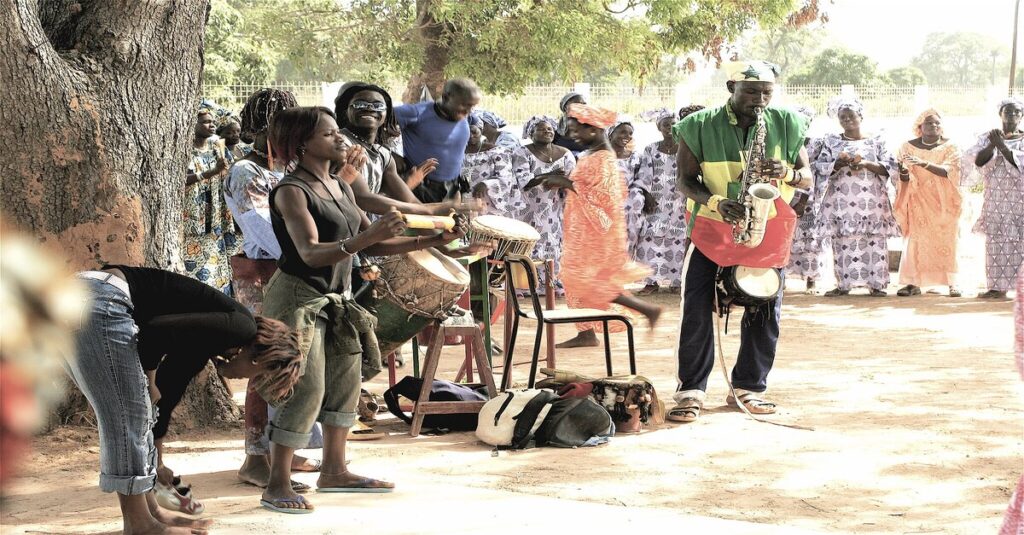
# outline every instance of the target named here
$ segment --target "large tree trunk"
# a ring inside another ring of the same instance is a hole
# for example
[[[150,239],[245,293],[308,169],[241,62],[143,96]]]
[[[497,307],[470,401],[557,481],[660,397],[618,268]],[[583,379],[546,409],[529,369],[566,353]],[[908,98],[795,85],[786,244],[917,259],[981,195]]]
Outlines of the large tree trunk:
[[[430,11],[434,0],[417,0],[416,38],[423,44],[424,52],[420,72],[412,75],[402,98],[405,103],[414,103],[420,101],[422,90],[425,86],[435,99],[439,99],[445,80],[444,71],[450,60],[450,52],[448,43],[444,40],[445,28],[444,24],[437,22]]]
[[[7,220],[62,248],[72,270],[94,269],[108,262],[176,269],[181,266],[182,193],[199,96],[207,2],[196,0],[0,0],[0,85],[5,93],[0,108],[0,147],[3,153],[0,163],[0,211]]]

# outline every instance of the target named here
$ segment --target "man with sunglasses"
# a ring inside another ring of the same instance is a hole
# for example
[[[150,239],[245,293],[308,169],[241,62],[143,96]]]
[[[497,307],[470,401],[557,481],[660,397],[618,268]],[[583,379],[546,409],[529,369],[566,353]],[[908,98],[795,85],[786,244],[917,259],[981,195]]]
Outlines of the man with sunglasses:
[[[411,166],[419,166],[433,157],[438,161],[437,167],[413,192],[423,203],[432,203],[459,197],[459,178],[462,167],[465,147],[469,138],[469,124],[476,121],[471,116],[471,112],[481,99],[481,91],[473,81],[468,79],[451,79],[444,84],[441,101],[435,102],[428,101],[395,107],[394,114],[401,131],[405,156]]]

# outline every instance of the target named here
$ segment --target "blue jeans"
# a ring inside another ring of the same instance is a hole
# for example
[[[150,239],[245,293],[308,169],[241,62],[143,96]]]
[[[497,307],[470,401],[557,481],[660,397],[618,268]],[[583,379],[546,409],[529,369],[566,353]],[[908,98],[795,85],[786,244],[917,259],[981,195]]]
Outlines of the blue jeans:
[[[100,487],[102,491],[130,495],[144,494],[153,488],[156,476],[156,453],[152,431],[156,417],[155,410],[150,401],[147,378],[142,368],[137,350],[138,329],[132,316],[133,306],[129,296],[108,283],[92,279],[83,279],[93,299],[80,331],[76,333],[77,358],[65,361],[65,368],[91,405],[97,416],[100,446]]]
[[[700,390],[705,391],[709,375],[713,370],[715,362],[714,315],[715,282],[719,266],[694,247],[685,275],[682,316],[678,352],[678,391]],[[764,392],[767,388],[766,380],[774,361],[780,329],[782,294],[781,288],[776,298],[756,308],[753,312],[742,312],[739,354],[731,378],[734,387],[755,392]]]

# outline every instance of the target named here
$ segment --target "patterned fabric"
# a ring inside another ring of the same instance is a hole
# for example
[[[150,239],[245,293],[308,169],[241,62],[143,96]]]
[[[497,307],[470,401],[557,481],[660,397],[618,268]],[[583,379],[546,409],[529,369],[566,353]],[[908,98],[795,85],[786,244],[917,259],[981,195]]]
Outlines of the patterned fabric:
[[[641,216],[642,222],[638,237],[635,254],[636,261],[652,268],[652,274],[645,280],[645,284],[656,284],[667,281],[671,287],[680,287],[682,266],[685,253],[685,198],[676,186],[676,155],[662,153],[659,149],[659,141],[645,147],[640,157],[635,187],[649,192],[658,203],[653,213]]]
[[[558,122],[550,116],[542,115],[536,115],[538,116],[533,116],[524,123],[522,138],[527,139],[531,138],[536,127],[542,122],[548,124],[557,130],[558,126]]]
[[[827,232],[825,232],[820,218],[821,204],[821,198],[826,186],[828,177],[814,172],[812,188],[803,193],[808,196],[805,210],[798,222],[791,249],[790,261],[786,268],[786,274],[814,281],[819,280],[824,264],[823,250],[828,246]],[[814,162],[822,148],[822,138],[811,140],[807,147],[809,161]]]
[[[253,259],[277,259],[282,253],[271,225],[269,199],[270,192],[283,177],[282,173],[268,170],[249,160],[240,160],[230,168],[228,176],[224,181],[224,200],[234,219],[243,232],[243,244],[242,249],[246,257]]]
[[[1015,312],[1014,320],[1015,326],[1015,360],[1017,371],[1020,377],[1024,380],[1024,263],[1019,267],[1016,287]],[[1022,475],[1018,482],[1015,492],[1011,496],[1010,502],[1004,516],[1004,521],[998,535],[1021,535],[1024,531],[1024,475]]]
[[[615,124],[618,115],[613,111],[585,104],[573,103],[568,106],[567,115],[575,119],[581,123],[602,128],[607,128]]]
[[[252,145],[250,144],[239,142],[230,149],[225,151],[225,158],[230,165],[240,160],[249,154],[252,149]]]
[[[639,234],[643,219],[642,211],[644,200],[641,189],[636,182],[640,160],[640,153],[633,151],[625,158],[617,159],[617,164],[622,174],[624,182],[628,189],[626,204],[627,238],[627,251],[631,258],[635,257]]]
[[[521,146],[522,144],[516,136],[506,131],[500,131],[495,143],[498,146],[512,149]]]
[[[752,248],[733,242],[733,226],[723,221],[719,214],[688,198],[686,212],[692,216],[689,221],[691,241],[713,262],[721,266],[742,265],[753,267],[783,267],[787,262],[797,216],[788,205],[796,190],[783,183],[775,183],[781,193],[780,199],[769,213],[765,238],[760,246]],[[700,163],[703,182],[712,194],[738,200],[741,187],[740,179],[745,166],[745,150],[754,131],[751,127],[746,133],[738,125],[738,118],[727,101],[724,106],[706,109],[693,113],[675,124],[672,131],[676,139],[684,141]],[[806,120],[796,112],[777,108],[765,108],[764,115],[766,129],[765,140],[765,157],[778,159],[790,166],[795,164],[805,140]]]
[[[836,118],[841,110],[847,109],[852,111],[863,118],[864,114],[864,106],[859,99],[851,97],[835,97],[828,102],[826,112],[829,117]]]
[[[905,251],[902,256],[899,274],[900,284],[911,284],[917,286],[939,285],[956,286],[957,260],[957,247],[962,200],[958,186],[960,182],[960,151],[951,141],[929,149],[921,149],[907,142],[902,145],[898,152],[898,160],[909,155],[948,169],[948,177],[939,176],[920,166],[908,166],[910,181],[899,181],[895,212],[901,230],[906,239]]]
[[[551,163],[545,163],[532,154],[527,147],[523,146],[515,150],[512,155],[514,171],[525,205],[518,218],[530,224],[540,233],[540,238],[535,247],[533,258],[554,260],[556,277],[558,278],[562,253],[563,227],[563,211],[565,204],[565,193],[553,190],[549,192],[538,186],[522,192],[522,187],[536,176],[561,169],[569,176],[576,166],[576,160],[568,150],[563,157]]]
[[[821,203],[821,221],[832,243],[835,260],[835,275],[840,289],[865,286],[874,289],[884,289],[889,283],[886,238],[899,236],[899,228],[893,216],[886,185],[898,176],[896,162],[880,137],[848,140],[837,134],[828,134],[823,138],[820,152],[811,165],[816,175],[825,176],[827,181]],[[835,168],[836,160],[841,152],[881,164],[888,172],[888,177],[877,175],[864,168],[853,170],[848,167]]]
[[[490,204],[488,212],[494,214],[519,220],[525,210],[525,202],[513,171],[512,152],[505,148],[497,146],[489,150],[475,153],[467,153],[464,158],[462,175],[469,182],[471,189],[482,183],[486,186]]]
[[[1016,271],[1021,261],[1021,251],[1024,246],[1024,171],[1019,167],[1024,165],[1024,138],[1005,141],[1018,167],[1014,167],[998,150],[994,152],[992,159],[981,168],[974,165],[975,156],[989,144],[987,133],[980,137],[974,146],[966,151],[962,162],[963,182],[967,186],[983,185],[983,203],[980,216],[973,230],[986,236],[986,277],[989,289],[1005,291],[1012,287],[1016,279]]]
[[[236,236],[233,219],[224,201],[222,176],[217,176],[186,187],[183,212],[184,230],[184,250],[183,254],[185,271],[189,276],[231,295],[231,274],[229,257],[240,251],[240,242]],[[189,172],[200,173],[214,168],[220,153],[215,140],[208,138],[203,148],[193,148],[192,158],[188,168]]]
[[[623,293],[625,285],[635,282],[648,274],[649,269],[630,260],[626,248],[625,206],[626,188],[616,164],[615,154],[607,150],[583,153],[571,176],[576,190],[568,192],[564,210],[565,250],[561,264],[562,275],[565,288],[567,305],[571,308],[611,309],[613,300]],[[593,330],[601,331],[601,323],[583,323],[576,326],[579,331]],[[622,324],[611,324],[610,331],[624,330]]]

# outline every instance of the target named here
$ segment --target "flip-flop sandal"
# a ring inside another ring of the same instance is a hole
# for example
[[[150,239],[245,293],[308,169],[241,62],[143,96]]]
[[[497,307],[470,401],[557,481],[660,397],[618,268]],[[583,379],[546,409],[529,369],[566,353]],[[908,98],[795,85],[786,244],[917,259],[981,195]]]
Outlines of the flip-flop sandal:
[[[303,496],[298,496],[295,498],[280,498],[269,500],[261,499],[260,503],[263,507],[279,513],[290,514],[310,514],[315,510],[307,508],[284,507],[282,504],[289,503],[300,503],[308,505],[308,503]]]
[[[298,468],[292,467],[292,472],[318,472],[321,470],[322,462],[320,459],[314,459],[308,458],[304,464],[304,467],[308,462],[308,464],[312,464],[313,468]]]
[[[186,493],[180,493],[177,488],[173,488],[158,482],[154,486],[153,491],[158,505],[166,509],[188,515],[201,515],[205,510],[205,506],[200,502],[192,498],[190,488],[186,488]]]
[[[348,440],[362,441],[382,439],[386,435],[371,428],[360,422],[357,422],[349,431],[348,436]]]
[[[739,395],[740,400],[751,414],[774,414],[776,411],[776,404],[765,400],[759,397],[758,393],[750,392],[746,392]],[[735,397],[731,393],[726,398],[727,404],[738,408],[739,406]]]
[[[325,493],[390,493],[394,491],[394,486],[388,487],[378,486],[386,482],[367,477],[357,480],[352,484],[344,486],[332,487],[318,487],[316,492]]]
[[[697,420],[704,404],[696,398],[688,397],[681,400],[672,408],[666,413],[666,420],[683,423],[689,423]]]
[[[295,480],[291,480],[290,482],[292,490],[297,493],[302,493],[309,492],[312,488],[312,487],[304,483]],[[266,488],[265,486],[261,486],[254,483],[250,481],[243,479],[240,476],[239,479],[242,483],[260,488]]]

